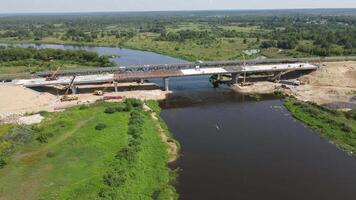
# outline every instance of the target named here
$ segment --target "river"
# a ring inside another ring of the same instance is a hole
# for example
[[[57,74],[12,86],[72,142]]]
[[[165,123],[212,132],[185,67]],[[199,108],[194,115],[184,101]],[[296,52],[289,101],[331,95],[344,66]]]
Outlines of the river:
[[[329,200],[341,199],[346,200],[354,200],[356,196],[356,159],[343,152],[298,121],[292,118],[288,111],[284,108],[281,100],[271,96],[264,96],[259,100],[231,92],[228,88],[213,89],[207,77],[171,78],[169,87],[174,91],[167,99],[161,103],[163,110],[161,114],[175,138],[181,145],[181,158],[172,166],[179,169],[177,188],[181,199],[186,200],[232,199],[255,200],[267,199],[276,200],[314,200],[318,199]],[[104,47],[80,47],[64,45],[41,45],[36,48],[84,49],[104,54],[121,55],[113,60],[121,65],[141,64],[177,63],[185,61],[166,56],[144,51]]]

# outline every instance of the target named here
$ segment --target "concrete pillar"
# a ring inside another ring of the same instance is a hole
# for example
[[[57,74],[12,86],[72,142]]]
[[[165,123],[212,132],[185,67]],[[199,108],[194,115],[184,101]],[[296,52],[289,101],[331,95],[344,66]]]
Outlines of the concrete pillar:
[[[73,84],[70,89],[71,89],[73,95],[75,95],[77,93],[77,89],[75,85]]]
[[[165,77],[164,79],[163,77],[163,87],[165,91],[169,91],[169,78]]]
[[[118,82],[115,81],[113,82],[114,86],[115,92],[118,92]]]
[[[238,84],[239,82],[239,78],[240,74],[236,73],[232,73],[232,77],[231,84]]]

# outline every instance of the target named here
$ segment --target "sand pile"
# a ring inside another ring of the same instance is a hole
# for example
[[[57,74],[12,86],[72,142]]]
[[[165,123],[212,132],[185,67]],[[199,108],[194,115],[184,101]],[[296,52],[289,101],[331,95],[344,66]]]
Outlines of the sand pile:
[[[30,112],[37,112],[43,110],[47,110],[50,105],[54,104],[58,100],[55,96],[48,93],[42,93],[29,89],[19,86],[10,85],[2,84],[0,87],[0,113],[7,113],[11,112],[12,113],[17,112],[21,113]]]

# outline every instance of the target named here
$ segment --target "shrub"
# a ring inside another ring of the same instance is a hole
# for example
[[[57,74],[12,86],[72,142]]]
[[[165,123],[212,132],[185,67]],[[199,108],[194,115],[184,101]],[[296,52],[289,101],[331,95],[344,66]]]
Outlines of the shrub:
[[[45,155],[49,158],[52,158],[56,156],[56,153],[52,152],[49,152]]]
[[[125,175],[125,171],[123,170],[117,170],[119,171],[107,172],[103,177],[103,181],[105,185],[112,187],[118,187],[124,183],[126,179]]]
[[[105,129],[107,126],[104,124],[102,123],[100,123],[96,125],[95,128],[95,129],[100,131],[101,130]]]
[[[121,112],[125,111],[125,108],[127,107],[123,106],[118,106],[116,107],[115,108],[116,113],[117,112]]]
[[[107,114],[112,114],[116,112],[116,109],[113,107],[110,107],[106,108],[104,112]]]
[[[48,141],[48,135],[45,133],[41,133],[37,136],[36,140],[37,140],[41,143],[47,143]]]
[[[274,95],[278,97],[282,97],[285,95],[280,91],[274,91]]]
[[[133,110],[133,106],[130,104],[126,103],[125,106],[124,110],[125,112],[129,112]]]
[[[344,132],[348,133],[352,132],[352,128],[343,123],[339,126],[341,126],[341,130]]]
[[[351,119],[356,120],[356,109],[352,110],[351,110],[345,113],[345,116],[349,119]]]
[[[126,147],[122,149],[116,154],[115,158],[117,159],[121,159],[121,158],[126,160],[129,161],[129,162],[134,160],[135,158],[135,153],[136,153],[133,148]]]
[[[98,196],[102,198],[100,199],[109,200],[117,199],[117,192],[115,188],[107,187],[103,187],[105,188],[100,189]]]
[[[134,108],[138,109],[142,109],[143,107],[143,102],[141,100],[132,98],[129,98],[125,100],[125,104],[128,105],[130,105]]]
[[[7,134],[4,137],[4,139],[13,143],[18,144],[23,144],[29,141],[33,137],[34,131],[31,129],[25,126],[17,126],[19,127],[15,127],[9,130]]]
[[[0,157],[0,169],[4,167],[6,167],[4,166],[8,164],[7,163],[5,159],[6,158]]]

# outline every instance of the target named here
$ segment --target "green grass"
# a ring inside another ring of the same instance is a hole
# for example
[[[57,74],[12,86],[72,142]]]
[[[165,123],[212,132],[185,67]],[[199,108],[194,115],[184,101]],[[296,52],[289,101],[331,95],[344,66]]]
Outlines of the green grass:
[[[160,138],[154,120],[142,110],[143,121],[142,138],[140,149],[135,156],[135,162],[130,163],[122,157],[115,158],[119,150],[127,146],[132,137],[127,133],[130,116],[130,112],[117,112],[110,114],[103,113],[106,108],[112,106],[121,106],[116,104],[102,103],[84,107],[72,108],[60,113],[49,113],[41,124],[31,128],[37,131],[32,140],[26,144],[18,151],[10,155],[8,163],[0,172],[0,199],[70,199],[99,199],[100,190],[106,187],[103,181],[104,174],[111,171],[116,167],[125,170],[126,181],[119,187],[114,188],[117,193],[117,199],[150,199],[154,196],[161,197],[176,197],[175,190],[169,183],[174,176],[167,166],[168,157],[166,147]],[[39,135],[44,135],[48,137],[48,143],[41,143],[35,138]],[[94,129],[99,124],[105,124],[106,128],[99,130]]]
[[[356,153],[356,117],[355,110],[347,112],[336,111],[325,108],[314,104],[301,102],[294,99],[286,99],[285,104],[286,108],[291,112],[293,116],[309,126],[309,127],[318,132],[324,137],[336,144],[340,148],[348,152],[352,153]]]

